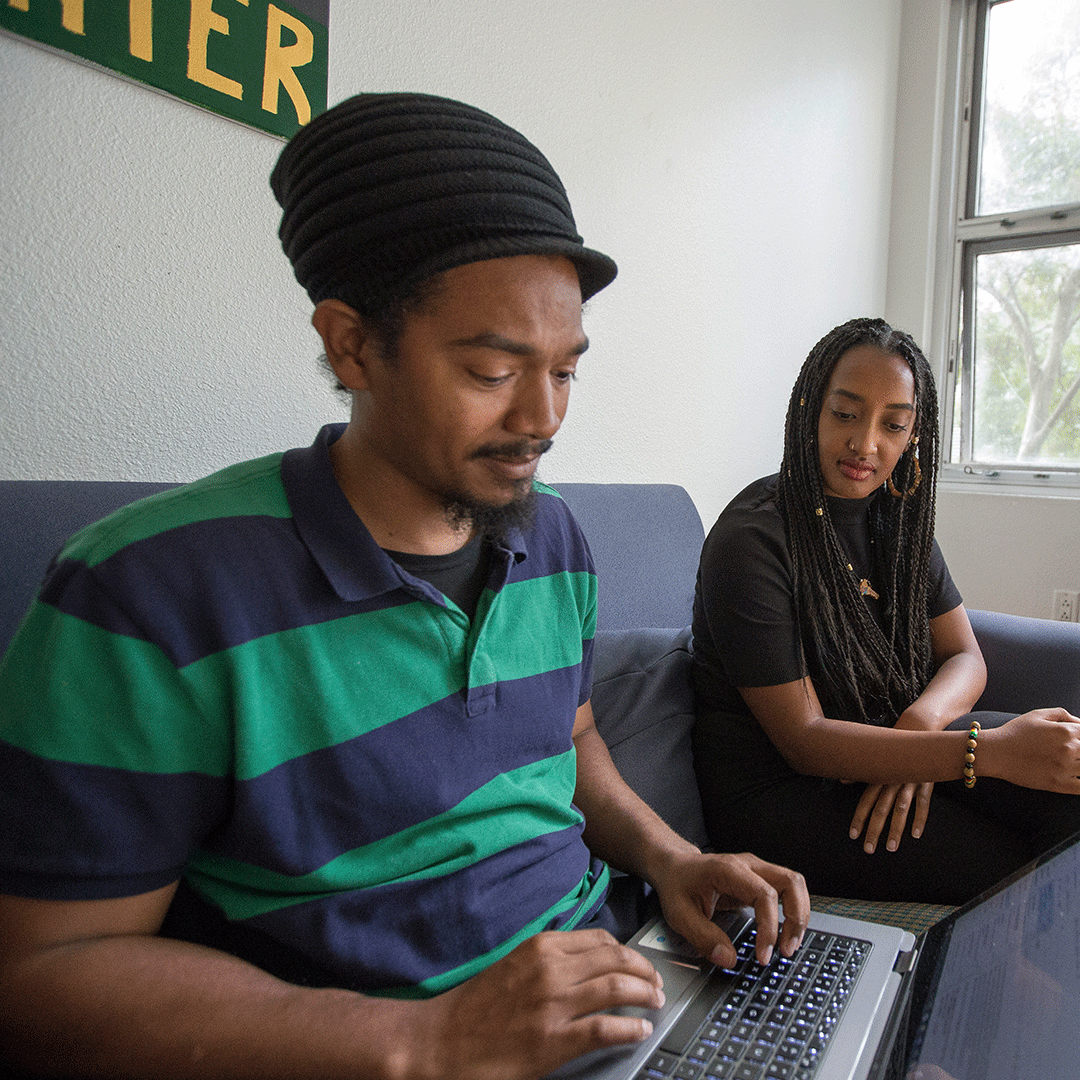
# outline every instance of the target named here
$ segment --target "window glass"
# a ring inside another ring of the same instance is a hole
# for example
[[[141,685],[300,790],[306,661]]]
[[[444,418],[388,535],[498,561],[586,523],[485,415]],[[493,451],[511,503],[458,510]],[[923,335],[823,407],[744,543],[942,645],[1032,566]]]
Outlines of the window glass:
[[[962,21],[963,95],[958,99],[956,176],[957,214],[945,235],[953,261],[948,359],[941,397],[951,421],[944,431],[943,460],[947,472],[986,481],[1008,481],[1029,486],[1080,486],[1080,0],[967,0]]]
[[[1076,0],[1011,0],[993,5],[987,15],[982,136],[976,213],[983,215],[1080,201],[1080,3]]]
[[[1061,246],[974,254],[975,304],[973,366],[973,460],[989,463],[1027,462],[1034,465],[1071,466],[1080,462],[1080,243]]]

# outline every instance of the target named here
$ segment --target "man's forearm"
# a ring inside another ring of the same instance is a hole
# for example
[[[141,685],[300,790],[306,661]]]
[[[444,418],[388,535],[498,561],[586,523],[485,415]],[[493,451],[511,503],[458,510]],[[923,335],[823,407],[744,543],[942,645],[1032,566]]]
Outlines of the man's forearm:
[[[591,850],[620,869],[632,871],[651,883],[657,889],[667,922],[704,956],[725,967],[734,962],[735,953],[730,941],[711,919],[716,909],[753,905],[758,922],[757,947],[758,962],[767,963],[778,943],[784,956],[791,956],[801,940],[809,912],[809,899],[801,875],[748,855],[703,855],[698,848],[678,835],[626,785],[618,773],[598,732],[583,717],[575,736],[578,760],[578,782],[574,800],[586,817],[585,839]],[[784,906],[784,925],[779,933],[779,906]]]
[[[27,1070],[78,1076],[210,1078],[272,1078],[399,1077],[415,1071],[404,1059],[410,1021],[419,1004],[371,998],[341,990],[293,987],[234,957],[205,948],[156,937],[116,937],[64,945],[24,955],[0,971],[0,1008],[4,1049]]]
[[[591,851],[618,869],[634,873],[655,885],[663,861],[676,856],[697,853],[698,849],[675,833],[624,781],[611,760],[608,750],[594,726],[581,732],[575,740],[578,764],[578,779],[574,802],[585,816],[586,825],[584,838]]]

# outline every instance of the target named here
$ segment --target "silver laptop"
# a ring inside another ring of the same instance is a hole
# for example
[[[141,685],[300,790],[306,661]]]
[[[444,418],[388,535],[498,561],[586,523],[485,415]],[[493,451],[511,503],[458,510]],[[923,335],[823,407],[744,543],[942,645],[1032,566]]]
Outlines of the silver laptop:
[[[858,1080],[906,1080],[920,1064],[937,1066],[941,1080],[1076,1080],[1080,1075],[1080,838],[1078,834],[915,937],[908,930],[813,912],[802,947],[790,962],[778,956],[764,969],[753,960],[754,923],[750,910],[726,914],[721,924],[735,943],[741,959],[734,970],[719,969],[703,961],[659,919],[648,923],[630,942],[662,972],[667,1003],[661,1011],[644,1013],[655,1023],[651,1039],[634,1047],[599,1051],[573,1061],[551,1075],[559,1080]]]

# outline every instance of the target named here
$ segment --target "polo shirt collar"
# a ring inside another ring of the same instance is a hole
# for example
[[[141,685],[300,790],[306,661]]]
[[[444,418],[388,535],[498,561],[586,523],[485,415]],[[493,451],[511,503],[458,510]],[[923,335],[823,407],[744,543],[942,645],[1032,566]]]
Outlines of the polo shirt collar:
[[[323,426],[311,447],[292,449],[283,454],[281,469],[282,482],[295,525],[303,542],[339,597],[346,601],[365,601],[400,588],[432,602],[445,606],[445,598],[433,586],[407,573],[380,548],[352,507],[334,476],[328,449],[345,430],[344,422]],[[496,563],[502,563],[506,568],[527,558],[526,538],[519,529],[509,530],[503,544],[495,545]]]

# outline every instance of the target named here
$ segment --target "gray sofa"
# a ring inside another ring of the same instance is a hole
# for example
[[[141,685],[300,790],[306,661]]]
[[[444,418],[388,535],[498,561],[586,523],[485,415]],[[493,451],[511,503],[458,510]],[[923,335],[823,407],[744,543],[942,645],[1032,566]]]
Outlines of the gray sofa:
[[[705,530],[688,492],[675,485],[637,484],[558,484],[589,539],[601,580],[593,698],[598,725],[623,776],[671,825],[692,841],[705,844],[705,832],[691,758],[690,624],[697,561]],[[0,481],[0,649],[4,649],[33,597],[51,556],[71,532],[120,506],[172,485],[128,482]],[[979,708],[1021,711],[1049,704],[1061,705],[1080,715],[1080,626],[973,610],[971,617],[991,674]]]

